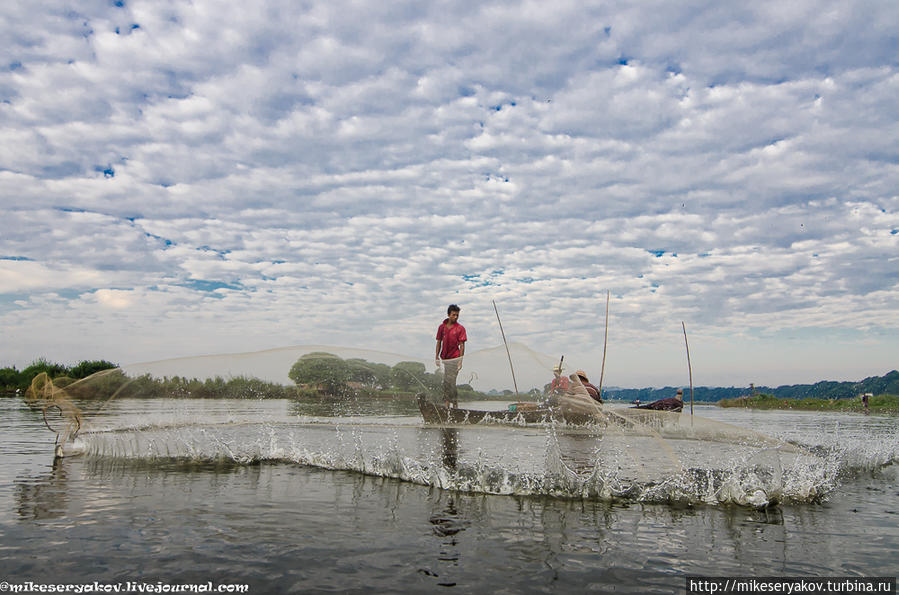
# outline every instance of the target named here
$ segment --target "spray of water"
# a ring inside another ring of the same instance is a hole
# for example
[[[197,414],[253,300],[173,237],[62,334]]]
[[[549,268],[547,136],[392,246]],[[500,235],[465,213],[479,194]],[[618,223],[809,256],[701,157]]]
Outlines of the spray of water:
[[[170,361],[107,371],[77,382],[38,376],[25,397],[57,434],[58,454],[150,464],[157,462],[252,464],[263,462],[294,464],[359,473],[458,491],[526,496],[663,503],[713,504],[730,503],[761,508],[782,502],[812,502],[827,497],[847,474],[892,465],[897,461],[896,442],[882,441],[847,448],[844,437],[803,444],[685,413],[647,411],[595,403],[573,375],[571,391],[560,405],[592,416],[593,423],[575,427],[553,417],[531,425],[502,416],[464,425],[426,425],[418,414],[413,395],[423,392],[434,401],[442,399],[440,370],[428,371],[425,362],[390,354],[316,347]],[[463,394],[511,400],[505,349],[499,348],[465,355]],[[519,362],[518,385],[525,398],[539,399],[557,361],[513,344],[511,354]],[[269,395],[296,405],[245,412],[238,401],[223,410],[222,401],[179,398],[203,396],[237,396],[261,404]],[[323,382],[312,382],[300,372],[312,367],[309,356],[324,358],[331,358]],[[390,409],[398,402],[408,406],[401,412]]]

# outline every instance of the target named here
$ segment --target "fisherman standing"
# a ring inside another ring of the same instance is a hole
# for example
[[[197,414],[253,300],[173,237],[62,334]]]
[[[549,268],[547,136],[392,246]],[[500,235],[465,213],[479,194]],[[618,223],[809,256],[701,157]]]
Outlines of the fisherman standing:
[[[447,310],[447,317],[437,329],[436,342],[435,362],[439,368],[442,360],[444,370],[443,387],[444,401],[446,406],[458,407],[458,396],[456,384],[456,379],[462,365],[462,360],[467,339],[466,330],[458,321],[461,307],[452,303]]]

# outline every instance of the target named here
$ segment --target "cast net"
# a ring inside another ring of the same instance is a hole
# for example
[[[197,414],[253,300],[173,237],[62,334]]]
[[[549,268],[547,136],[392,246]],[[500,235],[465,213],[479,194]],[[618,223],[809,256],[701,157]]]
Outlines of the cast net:
[[[153,463],[159,461],[297,464],[362,473],[448,489],[487,493],[656,502],[729,502],[760,507],[776,502],[816,500],[833,488],[846,458],[790,443],[776,427],[771,433],[683,412],[634,409],[628,403],[600,402],[591,397],[588,389],[601,385],[595,368],[573,356],[555,358],[516,344],[468,352],[461,361],[444,362],[372,350],[315,345],[291,347],[258,352],[181,358],[131,365],[76,380],[38,376],[25,397],[57,435],[57,454]],[[896,450],[877,451],[883,465],[893,463]],[[448,390],[446,369],[456,370],[455,381]],[[456,408],[444,405],[455,396]]]

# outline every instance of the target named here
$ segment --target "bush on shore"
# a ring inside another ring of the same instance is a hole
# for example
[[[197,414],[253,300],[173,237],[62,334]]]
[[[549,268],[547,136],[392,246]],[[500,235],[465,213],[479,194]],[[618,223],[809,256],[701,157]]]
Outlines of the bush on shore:
[[[14,395],[18,390],[20,394],[30,386],[35,377],[42,373],[46,373],[51,378],[67,377],[76,380],[86,378],[99,371],[118,368],[117,364],[104,360],[85,360],[71,367],[62,364],[51,362],[43,358],[39,358],[21,371],[17,370],[15,366],[0,368],[0,392],[9,395]]]

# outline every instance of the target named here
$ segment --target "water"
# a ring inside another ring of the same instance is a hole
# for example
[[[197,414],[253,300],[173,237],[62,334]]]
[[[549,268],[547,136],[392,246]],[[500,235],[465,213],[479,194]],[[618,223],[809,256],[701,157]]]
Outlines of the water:
[[[91,424],[76,444],[83,454],[53,462],[53,438],[40,417],[15,399],[0,399],[0,581],[244,583],[252,593],[457,591],[683,593],[684,575],[896,576],[899,532],[897,472],[899,419],[845,414],[697,408],[697,415],[812,446],[804,451],[650,436],[604,435],[585,429],[466,427],[449,430],[422,425],[412,404],[389,401],[335,405],[275,401],[121,400],[86,415]],[[757,509],[752,497],[760,489],[771,502]]]

